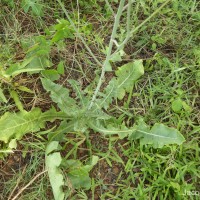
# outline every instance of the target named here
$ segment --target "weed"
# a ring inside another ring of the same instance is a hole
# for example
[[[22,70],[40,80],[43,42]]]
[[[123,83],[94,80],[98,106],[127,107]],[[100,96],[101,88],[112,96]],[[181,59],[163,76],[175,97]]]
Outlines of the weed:
[[[199,31],[197,27],[199,15],[198,9],[199,3],[195,1],[143,1],[110,1],[100,2],[92,0],[88,3],[81,1],[68,3],[37,1],[3,1],[3,12],[9,11],[9,17],[0,16],[5,23],[1,23],[1,43],[2,49],[0,53],[1,65],[1,83],[0,98],[2,106],[0,122],[1,158],[2,172],[9,173],[5,166],[15,168],[11,164],[3,165],[4,161],[10,161],[9,153],[23,152],[20,158],[28,158],[31,151],[31,159],[15,171],[15,175],[9,179],[4,179],[5,186],[2,190],[1,198],[28,199],[67,199],[189,199],[184,193],[191,194],[199,189],[199,129],[199,52],[198,41]],[[24,31],[24,25],[19,17],[15,17],[16,12],[28,16],[34,28]],[[11,17],[16,22],[15,26],[11,26]],[[20,53],[15,50],[16,43],[20,48]],[[199,197],[190,194],[191,200]],[[50,27],[46,20],[51,21]],[[51,16],[47,12],[56,14]],[[49,96],[44,91],[48,92]]]

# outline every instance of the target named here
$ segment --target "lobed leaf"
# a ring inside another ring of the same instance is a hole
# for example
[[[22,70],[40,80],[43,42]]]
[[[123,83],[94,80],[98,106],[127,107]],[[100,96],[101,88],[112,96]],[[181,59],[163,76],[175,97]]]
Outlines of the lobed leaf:
[[[126,92],[129,93],[130,93],[134,85],[135,81],[141,77],[144,73],[144,69],[143,67],[142,60],[136,60],[133,62],[131,62],[124,65],[119,68],[118,69],[115,73],[116,75],[116,77],[112,78],[108,85],[105,89],[103,95],[101,92],[102,99],[97,100],[97,104],[101,107],[108,109],[109,105],[112,103],[113,99],[117,99],[122,100],[124,97]]]
[[[24,10],[25,14],[26,13],[30,10],[33,11],[31,12],[37,16],[43,16],[43,11],[42,6],[41,2],[40,4],[38,0],[22,0],[21,5]]]
[[[68,89],[63,87],[62,85],[56,84],[50,80],[48,79],[42,78],[41,80],[44,88],[49,92],[50,92],[50,96],[53,101],[57,104],[61,111],[65,112],[68,116],[77,116],[80,111],[80,110],[76,104],[76,101],[72,98],[69,95],[69,91]]]
[[[142,62],[142,60],[134,60],[136,61],[132,62],[126,64],[119,68],[118,69],[115,73],[117,77],[117,86],[118,90],[124,90],[126,92],[130,93],[135,82],[138,79],[144,74],[144,68]],[[120,95],[119,99],[121,99],[125,96],[121,97]]]
[[[164,146],[165,145],[174,144],[178,144],[178,145],[182,144],[185,140],[183,136],[179,131],[174,128],[170,128],[162,124],[157,123],[151,128],[145,124],[141,119],[138,124],[133,127],[129,128],[128,128],[124,125],[120,125],[104,123],[98,120],[95,121],[91,122],[90,121],[89,125],[93,130],[97,131],[106,135],[118,135],[120,139],[127,137],[132,140],[133,139],[140,139],[140,143],[143,145],[147,144],[151,144],[154,148],[160,148]]]
[[[6,143],[10,141],[8,140],[15,139],[20,139],[27,133],[36,132],[45,127],[45,122],[48,121],[53,121],[56,119],[64,118],[65,116],[62,112],[58,112],[54,109],[50,109],[49,111],[42,113],[40,109],[38,108],[34,108],[34,109],[28,112],[27,111],[23,111],[15,113],[6,112],[0,119],[0,141],[2,141]]]
[[[151,128],[145,124],[141,119],[136,127],[136,130],[130,135],[129,139],[138,139],[139,137],[141,145],[146,144],[150,144],[155,148],[162,148],[164,145],[175,144],[181,145],[185,140],[185,139],[183,136],[177,129],[168,127],[163,124],[159,124],[157,123]]]
[[[23,111],[25,112],[12,113],[6,112],[0,119],[0,141],[4,141],[6,143],[12,138],[20,139],[25,133],[31,132],[35,132],[40,130],[40,128],[44,128],[44,121],[41,121],[40,119],[42,114],[40,109],[38,108],[36,108],[29,112]]]

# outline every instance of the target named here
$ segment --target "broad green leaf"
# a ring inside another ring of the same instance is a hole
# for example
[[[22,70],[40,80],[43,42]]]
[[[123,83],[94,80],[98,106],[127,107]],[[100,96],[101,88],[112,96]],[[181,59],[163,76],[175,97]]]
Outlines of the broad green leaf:
[[[177,113],[180,112],[183,106],[182,104],[182,100],[179,98],[175,100],[172,102],[172,110]]]
[[[112,62],[118,62],[122,61],[122,56],[126,53],[122,50],[120,50],[120,51],[114,54],[110,57],[109,61],[105,67],[105,71],[108,72],[112,71],[111,61]],[[103,51],[107,56],[108,50],[109,49],[107,46],[105,51]]]
[[[59,73],[55,70],[53,69],[48,69],[50,70],[46,70],[42,71],[42,75],[46,78],[51,80],[52,81],[58,80],[60,77]]]
[[[39,58],[44,58],[48,60],[51,49],[51,43],[48,39],[47,41],[47,37],[43,35],[38,35],[40,36],[35,36],[27,41],[28,40],[24,40],[23,47],[24,45],[24,50],[27,52],[26,57],[28,58],[32,57]],[[44,61],[41,62],[44,63]]]
[[[182,144],[185,140],[183,136],[181,135],[179,131],[173,128],[170,128],[162,124],[157,124],[157,123],[151,128],[145,124],[142,120],[136,125],[130,128],[128,128],[124,125],[119,125],[113,124],[103,123],[97,120],[89,123],[90,128],[106,135],[118,135],[120,139],[124,138],[125,137],[129,137],[129,139],[140,139],[140,141],[142,145],[147,144],[151,144],[155,148],[160,148],[164,146],[164,145],[173,144],[178,144],[178,145]]]
[[[3,75],[4,76],[7,78],[8,77],[12,77],[10,76],[14,77],[20,74],[21,73],[28,72],[35,73],[33,72],[38,72],[44,69],[41,66],[41,64],[35,65],[33,66],[35,67],[30,67],[31,63],[33,62],[35,58],[33,57],[26,59],[21,63],[17,63],[12,65],[7,69]]]
[[[117,99],[122,100],[124,97],[126,92],[129,93],[130,93],[134,85],[135,81],[139,78],[144,74],[144,70],[142,62],[142,60],[136,60],[136,61],[128,63],[120,67],[115,73],[117,77],[113,77],[104,91],[101,95],[103,98],[104,99],[99,99],[98,98],[97,103],[100,107],[104,107],[106,109],[108,108],[111,103],[112,103],[113,99]]]
[[[40,71],[36,69],[39,68],[41,69],[39,70],[43,70],[52,66],[52,64],[46,56],[36,56],[38,57],[33,57],[33,58],[30,63],[28,63],[27,67],[26,67],[28,71],[29,68],[31,73],[31,70],[36,73],[37,73]]]
[[[60,20],[58,20],[58,25],[57,23],[54,27],[53,25],[54,30],[56,30],[56,31],[51,41],[54,43],[54,42],[58,42],[58,41],[63,39],[66,38],[74,38],[74,31],[71,27],[70,23],[66,20],[62,19]]]
[[[126,55],[124,54],[126,53],[122,50],[120,50],[120,51],[116,53],[111,57],[110,61],[114,62],[118,62],[122,61],[122,56]]]
[[[11,139],[15,139],[13,138],[19,139],[25,134],[27,133],[39,131],[41,129],[39,128],[44,128],[45,122],[41,120],[40,119],[42,114],[40,109],[38,108],[36,108],[29,112],[23,111],[25,112],[12,113],[6,112],[0,119],[0,141],[4,141],[6,143]]]
[[[3,115],[0,119],[0,141],[2,141],[6,143],[10,141],[8,140],[15,139],[20,139],[27,133],[36,132],[45,127],[45,122],[48,121],[53,121],[56,119],[64,118],[65,116],[62,112],[58,112],[57,113],[55,109],[50,109],[49,111],[42,113],[40,109],[38,108],[34,108],[34,109],[28,112],[24,111],[23,112],[11,113],[8,112]]]
[[[41,80],[44,88],[49,92],[50,92],[50,96],[53,101],[58,104],[58,107],[69,116],[74,116],[79,115],[80,111],[80,110],[76,104],[76,101],[72,98],[69,95],[69,90],[61,85],[56,84],[53,82],[51,80],[42,78]]]
[[[71,185],[72,183],[73,188],[79,189],[82,188],[89,189],[91,186],[91,180],[89,176],[89,173],[82,167],[77,167],[79,168],[72,169],[68,172],[67,176],[70,181]]]
[[[118,90],[124,90],[129,93],[134,85],[135,81],[141,77],[144,73],[144,68],[142,62],[142,60],[134,60],[136,61],[132,62],[126,64],[119,68],[118,69],[115,73],[117,77],[117,81],[118,87],[117,85]],[[120,95],[119,99],[122,99]]]
[[[62,160],[61,156],[59,152],[54,152],[60,150],[59,144],[57,141],[53,141],[47,145],[46,150],[45,160],[46,168],[47,169],[51,185],[53,191],[54,199],[57,200],[63,200],[65,197],[65,195],[63,191],[64,182],[64,178],[62,174],[62,172],[59,167],[62,161]]]
[[[175,144],[181,145],[185,140],[182,134],[180,134],[180,132],[174,128],[172,128],[165,126],[166,125],[156,123],[152,128],[151,128],[145,124],[141,119],[136,127],[136,130],[131,134],[129,138],[132,139],[140,139],[140,141],[142,145],[146,144],[150,144],[155,148],[162,148],[164,145]]]
[[[98,120],[92,120],[94,121],[90,121],[89,124],[90,128],[105,135],[118,135],[120,139],[122,139],[128,136],[135,131],[135,128],[132,128],[128,129],[125,125],[121,124],[123,125],[113,124],[108,122],[102,123],[102,121]]]
[[[92,168],[97,164],[99,158],[96,156],[92,156],[90,163],[84,165],[78,160],[67,160],[63,163],[68,172],[67,175],[68,179],[70,180],[70,184],[72,184],[73,188],[77,189],[84,188],[89,189],[91,186],[91,180],[89,176],[89,173]]]

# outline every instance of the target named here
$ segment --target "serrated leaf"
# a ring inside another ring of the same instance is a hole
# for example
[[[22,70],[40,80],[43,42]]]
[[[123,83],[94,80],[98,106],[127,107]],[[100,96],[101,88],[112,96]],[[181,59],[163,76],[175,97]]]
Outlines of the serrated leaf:
[[[118,69],[115,73],[118,78],[117,79],[118,86],[117,87],[118,89],[123,88],[126,92],[130,92],[131,91],[134,84],[136,80],[140,78],[144,73],[144,68],[142,62],[142,60],[134,60],[136,61],[132,62],[126,64],[119,68]]]
[[[136,80],[141,77],[144,73],[144,69],[143,67],[142,60],[136,60],[136,61],[128,63],[120,67],[115,73],[117,77],[113,77],[106,88],[105,89],[101,96],[104,98],[102,99],[97,100],[97,104],[101,107],[103,107],[106,109],[108,108],[111,103],[112,103],[113,99],[117,99],[121,100],[124,98],[126,91],[127,93],[131,92],[132,89]]]
[[[175,144],[181,145],[185,140],[183,136],[177,129],[168,127],[162,124],[160,124],[156,123],[150,130],[150,127],[148,126],[141,120],[136,127],[136,130],[131,134],[129,138],[132,139],[140,139],[140,141],[142,145],[146,144],[150,144],[155,148],[162,148],[164,145]]]
[[[57,103],[58,107],[69,116],[75,116],[79,114],[80,110],[76,104],[76,101],[72,98],[69,95],[69,91],[68,89],[63,87],[62,85],[56,84],[53,82],[51,80],[42,78],[41,80],[42,82],[43,87],[49,92],[50,92],[50,96],[52,100],[56,103]]]
[[[89,101],[84,97],[84,94],[82,90],[81,89],[79,82],[75,80],[70,79],[69,81],[68,79],[68,81],[72,87],[73,89],[76,93],[77,99],[79,99],[81,103],[82,106],[85,107],[86,107],[86,103]]]
[[[39,128],[44,128],[45,122],[40,120],[41,114],[41,110],[38,108],[36,108],[29,112],[23,111],[25,112],[12,113],[6,112],[0,119],[0,141],[4,141],[6,143],[11,139],[15,139],[13,138],[19,139],[25,134],[27,133],[39,131],[41,129]]]
[[[118,125],[110,123],[103,123],[97,120],[89,123],[90,128],[94,130],[104,134],[105,135],[118,135],[120,139],[124,138],[125,137],[129,137],[129,139],[140,139],[140,141],[142,145],[146,144],[150,144],[155,148],[160,148],[164,146],[164,145],[173,144],[178,144],[178,145],[182,144],[185,140],[183,136],[181,135],[179,131],[173,128],[170,128],[162,124],[160,124],[156,123],[150,130],[150,127],[145,124],[142,120],[136,125],[130,128],[128,128],[124,125]]]
[[[53,69],[48,69],[50,70],[46,70],[42,71],[42,75],[46,78],[51,80],[52,81],[58,80],[60,77],[59,73],[55,70]]]
[[[62,160],[61,156],[59,152],[54,152],[60,150],[59,145],[60,144],[56,141],[52,141],[52,142],[48,144],[46,148],[45,159],[46,168],[48,171],[48,173],[55,200],[63,200],[65,197],[65,195],[63,191],[64,182],[64,178],[62,174],[62,172],[59,167],[62,161]]]
[[[21,139],[23,135],[27,133],[36,132],[45,127],[45,122],[48,121],[53,121],[56,119],[64,118],[63,113],[59,112],[56,112],[54,108],[46,112],[42,113],[40,109],[38,108],[34,108],[34,109],[28,112],[24,111],[23,112],[11,113],[8,112],[3,115],[0,119],[0,141],[2,141],[6,143],[10,140],[13,139]]]

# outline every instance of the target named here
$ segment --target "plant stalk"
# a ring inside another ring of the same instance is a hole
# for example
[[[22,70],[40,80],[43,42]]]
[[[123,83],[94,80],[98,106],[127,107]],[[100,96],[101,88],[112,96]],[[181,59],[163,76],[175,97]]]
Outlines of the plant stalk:
[[[109,44],[108,50],[105,61],[104,61],[101,74],[100,78],[95,91],[90,104],[88,108],[89,111],[92,107],[95,101],[99,91],[102,84],[106,69],[106,67],[109,63],[109,61],[110,59],[113,46],[115,37],[116,37],[116,32],[119,25],[119,21],[122,14],[123,8],[125,1],[126,0],[121,0],[120,3],[119,7],[118,8],[117,14],[116,14],[113,28]]]
[[[78,36],[81,40],[84,45],[92,57],[98,65],[102,66],[102,64],[96,57],[91,50],[87,44],[84,39],[79,32],[79,31],[76,27],[74,23],[70,17],[62,2],[59,0],[57,0],[61,7],[64,13],[72,26]]]
[[[137,27],[133,28],[128,34],[128,30],[127,33],[127,35],[124,41],[119,45],[117,49],[112,55],[112,56],[118,52],[122,49],[124,48],[124,46],[132,36],[135,33],[145,24],[159,12],[162,8],[168,4],[171,0],[168,0],[166,1],[155,11],[146,19],[140,24]]]

